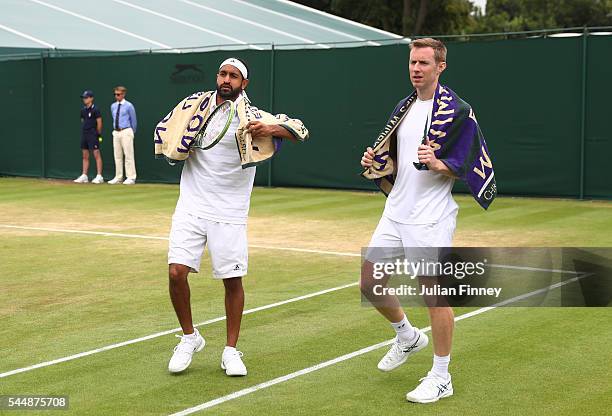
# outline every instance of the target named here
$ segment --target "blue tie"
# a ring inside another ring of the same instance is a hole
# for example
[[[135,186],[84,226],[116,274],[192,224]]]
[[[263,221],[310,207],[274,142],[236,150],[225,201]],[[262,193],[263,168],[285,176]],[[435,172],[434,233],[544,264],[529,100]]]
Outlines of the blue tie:
[[[119,103],[117,107],[115,118],[115,130],[119,130],[119,119],[121,103]]]

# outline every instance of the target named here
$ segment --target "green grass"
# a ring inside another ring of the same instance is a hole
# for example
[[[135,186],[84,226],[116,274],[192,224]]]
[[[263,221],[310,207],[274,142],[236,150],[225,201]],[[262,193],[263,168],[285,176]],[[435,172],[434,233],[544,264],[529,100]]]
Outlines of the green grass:
[[[378,414],[509,415],[602,415],[612,406],[612,384],[609,379],[612,312],[606,308],[499,308],[457,323],[451,368],[456,395],[431,406],[407,404],[403,398],[431,366],[431,346],[393,373],[381,374],[375,367],[383,348],[220,405],[202,413],[221,415],[367,415]],[[221,321],[201,328],[208,345],[183,375],[170,375],[165,368],[176,339],[169,335],[0,379],[0,394],[59,394],[70,396],[70,415],[155,415],[172,413],[319,363],[390,338],[393,332],[374,310],[361,306],[357,287],[352,287],[244,316],[239,345],[250,373],[246,378],[227,378],[218,367],[225,338],[225,324]],[[167,293],[166,241],[0,228],[0,259],[4,270],[0,281],[0,373],[177,327]],[[4,178],[0,180],[0,224],[166,236],[179,188],[167,185],[109,186],[78,185],[57,181]],[[328,190],[255,188],[248,229],[250,245],[303,248],[357,253],[368,241],[382,211],[385,199],[379,194]],[[461,208],[455,240],[458,245],[537,246],[612,246],[612,203],[528,198],[499,198],[486,214],[467,196],[457,196]],[[357,281],[360,258],[254,248],[250,249],[250,274],[245,280],[247,309]],[[206,255],[199,275],[190,278],[194,319],[198,322],[224,315],[221,283],[210,279],[210,264]],[[427,310],[415,307],[407,312],[417,326],[428,326]],[[456,309],[457,316],[472,309]],[[50,413],[27,411],[27,415]]]

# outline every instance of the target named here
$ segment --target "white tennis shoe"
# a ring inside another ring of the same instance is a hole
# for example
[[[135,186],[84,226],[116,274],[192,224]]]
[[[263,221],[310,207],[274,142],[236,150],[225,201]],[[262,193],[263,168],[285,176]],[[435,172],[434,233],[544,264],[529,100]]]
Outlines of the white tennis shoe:
[[[134,185],[136,184],[136,180],[134,179],[127,178],[123,183],[123,185]]]
[[[429,341],[427,335],[422,331],[417,329],[417,336],[416,340],[408,342],[402,342],[396,337],[390,349],[378,364],[378,369],[387,372],[393,370],[406,362],[409,356],[426,347]]]
[[[231,350],[225,349],[222,355],[221,364],[221,368],[225,371],[226,375],[231,376],[247,376],[247,369],[242,360],[243,353],[234,349]]]
[[[104,183],[104,180],[102,176],[101,175],[97,175],[92,181],[91,183],[94,184],[100,184]]]
[[[427,376],[420,379],[421,383],[413,390],[407,393],[406,397],[408,401],[418,403],[430,403],[435,402],[442,398],[453,396],[453,388],[450,374],[446,380],[432,373],[433,372],[428,372]]]
[[[107,182],[107,183],[111,185],[120,184],[123,182],[122,179],[122,178],[119,178],[117,177],[113,179]]]
[[[195,331],[196,337],[175,335],[181,339],[174,349],[174,353],[169,362],[168,366],[168,370],[173,373],[178,373],[183,371],[188,368],[191,363],[193,354],[196,352],[200,352],[205,346],[205,341],[196,328]]]
[[[72,182],[77,183],[87,183],[89,182],[88,177],[87,175],[83,174],[82,174]]]

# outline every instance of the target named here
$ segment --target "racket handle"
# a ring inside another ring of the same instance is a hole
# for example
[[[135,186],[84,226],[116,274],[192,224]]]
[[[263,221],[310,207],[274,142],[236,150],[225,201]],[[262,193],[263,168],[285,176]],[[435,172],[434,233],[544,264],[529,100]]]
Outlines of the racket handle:
[[[414,167],[418,170],[429,170],[426,164],[419,162],[413,162]],[[424,137],[421,142],[422,145],[426,144],[426,138]]]

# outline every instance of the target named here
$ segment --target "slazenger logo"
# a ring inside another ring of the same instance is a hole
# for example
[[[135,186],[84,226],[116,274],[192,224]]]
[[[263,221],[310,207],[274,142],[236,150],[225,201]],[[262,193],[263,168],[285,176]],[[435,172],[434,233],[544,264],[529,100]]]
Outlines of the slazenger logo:
[[[173,72],[170,76],[170,78],[173,82],[182,83],[200,82],[204,80],[204,73],[197,64],[176,64]]]

